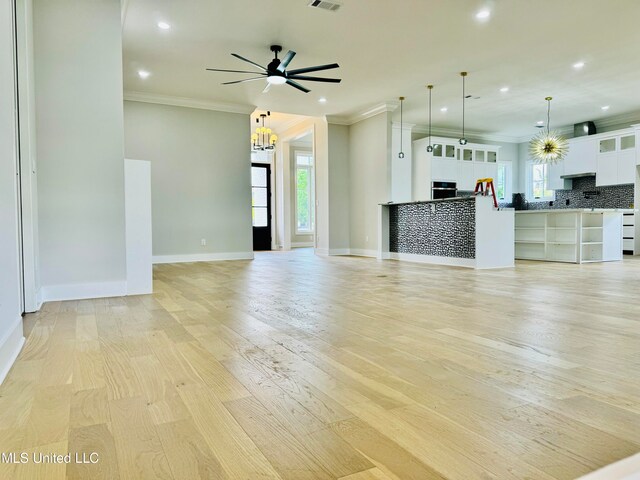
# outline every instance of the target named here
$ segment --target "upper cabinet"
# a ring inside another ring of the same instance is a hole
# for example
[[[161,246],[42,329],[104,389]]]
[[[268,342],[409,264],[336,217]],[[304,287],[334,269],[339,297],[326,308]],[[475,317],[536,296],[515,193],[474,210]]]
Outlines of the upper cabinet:
[[[430,175],[428,179],[430,190],[430,181],[445,181],[456,182],[458,190],[469,191],[474,190],[476,180],[480,178],[495,177],[497,173],[497,166],[499,159],[499,146],[476,144],[459,145],[457,139],[432,138],[433,152],[425,155],[425,159],[429,164]],[[421,161],[423,151],[427,147],[424,138],[414,142],[414,155],[418,155],[417,160]],[[420,186],[420,190],[425,187]]]
[[[590,173],[596,172],[597,139],[586,137],[580,137],[578,138],[569,140],[569,147],[567,155],[562,163],[564,164],[563,169],[563,175],[572,175]]]
[[[596,185],[601,186],[625,184],[630,184],[635,182],[636,170],[636,135],[632,132],[624,132],[626,133],[599,138],[597,146]]]

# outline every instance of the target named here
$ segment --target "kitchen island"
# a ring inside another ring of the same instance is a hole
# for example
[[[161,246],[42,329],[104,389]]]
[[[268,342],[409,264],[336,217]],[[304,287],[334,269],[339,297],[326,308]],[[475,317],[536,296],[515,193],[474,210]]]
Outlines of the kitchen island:
[[[515,255],[517,259],[537,260],[576,263],[584,263],[622,260],[622,252],[623,212],[615,209],[554,209],[552,210],[529,210],[516,212],[515,229]]]
[[[474,196],[412,202],[379,204],[379,223],[378,258],[468,267],[480,269],[510,267],[514,266],[514,211],[510,209],[494,209],[492,198],[484,196]]]

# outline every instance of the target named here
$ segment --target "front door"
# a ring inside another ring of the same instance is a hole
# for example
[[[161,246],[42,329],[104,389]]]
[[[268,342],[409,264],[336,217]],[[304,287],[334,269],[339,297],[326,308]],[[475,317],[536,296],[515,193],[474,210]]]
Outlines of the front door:
[[[271,250],[271,199],[270,176],[270,165],[264,164],[252,163],[252,211],[253,233],[253,250]]]

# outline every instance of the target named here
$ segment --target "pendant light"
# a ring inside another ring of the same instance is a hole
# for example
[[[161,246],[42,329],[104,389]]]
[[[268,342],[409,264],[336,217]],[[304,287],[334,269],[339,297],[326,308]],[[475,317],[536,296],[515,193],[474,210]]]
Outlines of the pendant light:
[[[428,133],[429,143],[426,149],[427,152],[431,153],[434,149],[432,143],[431,137],[432,127],[432,95],[433,85],[427,85],[427,89],[429,90],[428,109],[428,116],[429,120]]]
[[[265,126],[265,121],[267,117],[270,117],[270,110],[265,114],[260,114],[260,118],[256,118],[256,123],[259,125],[251,136],[252,146],[252,150],[256,151],[273,150],[278,138],[272,131],[270,127]]]
[[[551,164],[555,164],[563,160],[568,151],[568,141],[558,132],[550,130],[550,106],[552,98],[551,96],[544,98],[547,102],[547,126],[546,131],[541,132],[530,141],[529,148],[530,155],[536,163]]]
[[[400,104],[400,114],[401,118],[400,127],[400,151],[398,155],[398,158],[403,159],[405,156],[403,152],[403,103],[405,99],[405,97],[401,96],[400,98],[399,96]]]
[[[462,135],[459,141],[460,145],[467,145],[468,141],[465,136],[465,83],[465,79],[469,73],[466,72],[461,72],[460,74],[462,78]]]

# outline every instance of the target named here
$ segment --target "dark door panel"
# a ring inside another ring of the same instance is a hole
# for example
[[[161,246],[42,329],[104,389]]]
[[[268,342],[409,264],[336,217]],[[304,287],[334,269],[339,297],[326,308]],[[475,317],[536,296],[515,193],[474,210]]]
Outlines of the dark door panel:
[[[253,250],[271,250],[271,210],[270,165],[253,163],[252,166],[252,212],[253,236]]]

